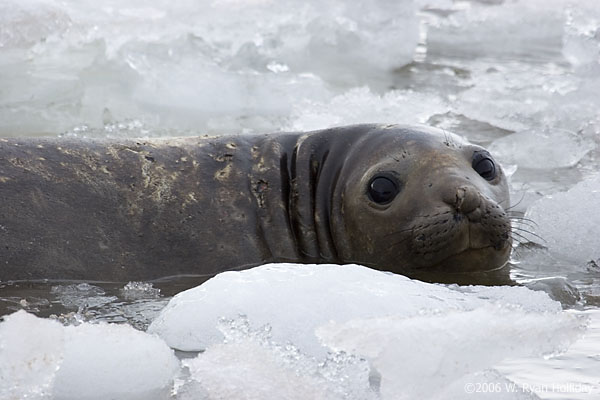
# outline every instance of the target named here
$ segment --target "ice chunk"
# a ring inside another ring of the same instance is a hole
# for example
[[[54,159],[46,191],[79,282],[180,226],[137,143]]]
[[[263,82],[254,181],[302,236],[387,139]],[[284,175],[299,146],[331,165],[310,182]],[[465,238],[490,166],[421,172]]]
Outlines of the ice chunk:
[[[187,387],[199,384],[205,392],[214,394],[219,398],[252,399],[260,400],[268,398],[279,399],[377,399],[369,383],[369,365],[365,360],[354,356],[341,354],[331,355],[324,361],[314,359],[303,354],[292,344],[279,344],[272,341],[268,329],[251,330],[245,318],[232,321],[221,321],[220,328],[227,338],[225,343],[213,345],[194,359],[183,361],[184,366],[188,367],[192,379],[187,383]]]
[[[449,288],[467,295],[468,302],[473,299],[486,300],[486,304],[490,303],[509,306],[516,305],[522,310],[528,312],[540,313],[549,312],[561,312],[561,307],[560,303],[553,301],[545,294],[533,292],[523,287],[514,287],[509,289],[502,286],[468,286],[450,285]],[[477,301],[472,308],[465,309],[473,309],[480,304]]]
[[[496,369],[513,381],[532,390],[543,398],[560,398],[572,400],[585,400],[600,398],[600,384],[598,380],[598,364],[600,360],[600,314],[600,309],[589,309],[582,312],[570,311],[575,315],[588,318],[588,326],[583,337],[571,345],[567,352],[558,356],[547,359],[522,359],[508,360],[497,366]]]
[[[64,33],[70,25],[70,18],[55,0],[3,0],[0,4],[0,49],[6,50],[11,48],[28,46],[36,43],[45,41],[49,36]]]
[[[340,393],[380,393],[383,399],[410,398],[464,398],[464,385],[469,382],[489,382],[507,385],[512,384],[496,372],[484,372],[506,358],[542,356],[562,351],[577,337],[584,327],[580,319],[562,312],[560,304],[549,299],[546,294],[521,287],[465,287],[428,284],[358,266],[276,264],[239,272],[225,272],[198,287],[175,296],[149,330],[160,334],[172,346],[187,350],[207,348],[196,359],[184,361],[193,378],[182,387],[184,393],[204,391],[228,397],[233,393],[243,393],[253,400],[274,392],[283,398],[296,398],[282,382],[293,382],[299,396],[337,398]],[[343,361],[335,374],[348,376],[358,384],[351,388],[336,379],[329,379],[318,364],[319,360],[331,363],[331,357],[342,357]],[[503,392],[499,398],[506,399],[533,397],[516,387],[513,393]],[[362,356],[370,362],[368,385],[364,364],[356,363]],[[314,332],[325,346],[319,348]]]
[[[461,2],[461,7],[455,7],[454,12],[447,18],[438,20],[429,30],[427,36],[428,54],[454,57],[461,56],[469,58],[478,56],[514,59],[515,58],[537,58],[545,60],[549,58],[560,56],[564,21],[563,9],[566,4],[561,0],[500,1],[483,1]]]
[[[79,284],[61,285],[53,286],[51,290],[51,294],[55,295],[60,303],[67,308],[74,309],[80,311],[88,308],[101,306],[107,304],[108,304],[117,299],[115,296],[107,296],[104,290],[100,287],[86,283],[81,283]]]
[[[35,317],[22,311],[4,317],[0,327],[0,398],[20,398],[26,395],[40,398],[44,396],[60,399],[94,399],[117,398],[123,399],[162,398],[168,393],[179,364],[172,351],[158,338],[136,330],[126,325],[84,323],[78,326],[63,327],[58,322]]]
[[[19,311],[4,317],[0,325],[0,399],[17,399],[26,398],[41,399],[49,395],[52,391],[55,376],[63,359],[64,339],[64,328],[57,322],[38,318],[23,311]]]
[[[258,72],[244,64],[240,70],[228,68],[215,62],[213,58],[220,57],[219,53],[207,47],[203,40],[190,35],[167,43],[150,44],[144,43],[132,43],[119,53],[140,78],[132,91],[132,96],[139,112],[150,125],[182,129],[201,130],[217,130],[221,133],[238,132],[244,129],[259,130],[278,130],[282,120],[288,116],[297,100],[308,97],[321,101],[331,96],[323,80],[317,75],[288,72],[276,73],[269,71]],[[110,107],[113,118],[119,120],[128,115],[120,113],[118,108]]]
[[[160,293],[160,289],[154,288],[152,283],[144,282],[137,282],[133,281],[126,284],[121,290],[121,294],[125,299],[130,300],[151,299],[155,299],[159,298]]]
[[[518,131],[538,129],[545,124],[549,126],[575,130],[579,129],[580,121],[569,123],[560,121],[560,118],[554,118],[553,113],[563,116],[560,108],[566,103],[562,97],[577,90],[581,80],[572,76],[562,67],[552,64],[532,65],[517,61],[503,64],[482,61],[470,64],[472,87],[458,94],[457,101],[452,104],[455,112],[477,121],[486,122],[494,126],[511,131]]]
[[[337,3],[332,2],[323,8],[319,3],[321,15],[310,21],[305,28],[310,37],[304,53],[295,52],[286,57],[296,68],[317,72],[333,83],[358,84],[364,81],[363,75],[371,75],[375,72],[388,71],[406,64],[412,61],[414,51],[419,39],[419,31],[413,0],[393,1],[388,0],[368,1],[361,1]]]
[[[563,168],[575,166],[586,154],[595,148],[594,142],[573,132],[560,129],[537,129],[521,131],[496,140],[487,148],[504,164],[514,164],[524,168],[540,169]]]
[[[300,102],[295,106],[291,116],[290,130],[314,130],[332,126],[362,123],[388,123],[423,124],[433,115],[447,112],[449,106],[439,95],[432,93],[421,93],[409,90],[403,91],[391,91],[381,95],[374,93],[367,87],[352,89],[325,102],[320,102],[308,99]]]
[[[166,304],[168,299],[160,297],[160,289],[154,288],[151,283],[141,282],[130,282],[121,289],[118,284],[107,283],[94,285],[86,283],[55,285],[42,285],[43,290],[49,288],[49,305],[45,310],[44,315],[50,314],[54,318],[67,325],[76,325],[84,321],[98,321],[122,323],[126,322],[138,329],[145,330],[151,321]],[[23,299],[22,307],[29,311],[35,312],[36,302],[32,299]]]
[[[470,119],[462,115],[450,112],[443,114],[437,114],[432,116],[427,122],[427,124],[452,132],[458,132],[470,142],[476,144],[482,145],[486,147],[494,140],[514,132],[502,129],[488,123]],[[506,168],[507,166],[503,164],[504,172],[510,178],[509,172]]]
[[[571,5],[559,0],[545,1],[501,1],[494,5],[462,2],[445,18],[434,19],[427,34],[427,55],[453,57],[453,63],[465,69],[471,76],[462,84],[471,83],[467,90],[457,93],[457,100],[453,105],[453,111],[466,117],[509,130],[518,131],[551,127],[577,131],[587,128],[587,132],[596,132],[599,125],[595,96],[598,91],[598,56],[600,50],[597,37],[598,14],[595,1],[585,1]],[[576,74],[564,61],[562,54],[574,64]],[[531,58],[543,60],[543,63],[532,62]],[[468,60],[459,60],[462,55]]]
[[[179,367],[179,363],[165,343],[158,338],[136,330],[127,325],[107,324],[83,324],[77,327],[71,326],[65,328],[65,347],[63,355],[63,361],[54,383],[54,396],[63,399],[88,399],[125,398],[129,396],[150,398],[168,394],[172,380]]]
[[[149,328],[149,332],[158,333],[171,347],[183,350],[201,350],[223,341],[223,334],[215,327],[220,318],[236,318],[239,314],[246,315],[253,326],[272,325],[273,340],[280,343],[292,342],[308,355],[322,356],[326,351],[313,335],[315,329],[331,320],[343,322],[353,319],[393,315],[400,316],[415,316],[422,310],[471,310],[489,303],[516,304],[526,309],[559,312],[560,304],[549,299],[544,293],[531,291],[521,287],[504,287],[494,290],[483,287],[473,287],[469,293],[443,286],[420,282],[398,275],[374,270],[361,266],[270,264],[239,272],[225,272],[209,280],[200,286],[176,295]]]
[[[583,263],[600,258],[600,249],[597,244],[600,236],[600,215],[597,210],[600,203],[600,175],[595,175],[575,185],[568,191],[547,196],[534,203],[526,213],[526,217],[536,222],[536,233],[545,240],[544,244],[553,252],[575,262]]]
[[[135,0],[128,0],[125,5],[116,2],[29,0],[22,2],[11,0],[0,5],[0,46],[20,46],[17,50],[5,53],[0,61],[0,135],[59,133],[84,124],[98,130],[106,124],[137,119],[151,128],[214,130],[220,132],[280,129],[298,100],[307,98],[323,103],[336,92],[330,86],[346,88],[389,75],[391,70],[411,62],[419,34],[419,25],[413,0],[341,1],[253,1],[173,2],[158,0],[151,5]]]
[[[600,54],[600,32],[598,22],[600,19],[600,13],[597,6],[597,2],[593,0],[580,0],[575,4],[568,4],[566,12],[566,21],[563,40],[563,54],[567,60],[577,67],[582,68],[597,66]]]
[[[455,311],[427,314],[411,317],[394,317],[354,320],[344,323],[332,322],[317,330],[317,335],[331,348],[365,356],[381,375],[381,393],[383,398],[398,399],[437,398],[448,385],[468,374],[490,368],[506,358],[537,356],[563,351],[575,340],[583,329],[581,321],[571,315],[550,313],[528,313],[514,307],[484,306],[471,311]]]
[[[426,10],[448,10],[452,9],[453,4],[453,0],[415,0],[416,4],[419,9]]]

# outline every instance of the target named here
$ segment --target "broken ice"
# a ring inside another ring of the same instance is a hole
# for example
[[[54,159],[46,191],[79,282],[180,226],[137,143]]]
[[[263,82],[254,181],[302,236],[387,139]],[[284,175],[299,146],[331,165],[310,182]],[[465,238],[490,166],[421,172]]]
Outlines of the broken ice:
[[[5,317],[0,324],[0,399],[21,398],[91,399],[122,398],[161,398],[169,391],[179,364],[173,353],[162,340],[134,329],[128,325],[84,323],[78,326],[63,326],[55,321],[38,318],[23,311]]]
[[[533,204],[525,216],[536,222],[535,231],[543,240],[543,244],[549,248],[553,253],[558,254],[567,259],[580,263],[596,260],[600,258],[600,249],[597,244],[600,237],[600,215],[597,208],[600,203],[600,175],[595,175],[579,183],[568,191],[547,196]]]
[[[199,286],[175,296],[145,334],[129,326],[103,323],[64,327],[55,321],[35,317],[22,311],[6,316],[0,324],[0,396],[9,397],[101,399],[113,396],[122,399],[161,399],[170,393],[179,400],[203,397],[258,399],[264,398],[377,399],[454,397],[462,381],[492,376],[503,382],[507,378],[490,370],[501,361],[521,357],[538,357],[564,351],[582,332],[584,321],[565,311],[545,294],[522,287],[462,287],[429,284],[359,266],[271,264],[244,271],[223,273]],[[177,349],[206,350],[198,355],[189,354],[180,362],[166,343]]]

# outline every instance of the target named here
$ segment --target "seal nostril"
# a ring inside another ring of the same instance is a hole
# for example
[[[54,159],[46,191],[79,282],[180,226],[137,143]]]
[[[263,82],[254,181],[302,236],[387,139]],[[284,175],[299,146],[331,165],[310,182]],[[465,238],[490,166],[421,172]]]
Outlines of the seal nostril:
[[[467,214],[469,221],[474,222],[480,222],[482,218],[482,213],[481,208],[478,207],[478,208]]]
[[[454,206],[456,210],[464,214],[468,214],[472,212],[478,208],[481,202],[480,196],[478,191],[473,187],[469,186],[465,186],[457,189],[456,194],[456,198]]]

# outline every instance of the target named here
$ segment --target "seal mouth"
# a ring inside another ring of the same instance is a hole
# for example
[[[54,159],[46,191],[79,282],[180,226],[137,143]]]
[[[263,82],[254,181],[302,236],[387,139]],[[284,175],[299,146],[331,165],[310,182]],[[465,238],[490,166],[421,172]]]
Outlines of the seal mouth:
[[[482,272],[480,273],[492,272],[503,268],[507,263],[509,258],[511,246],[507,242],[502,245],[493,245],[478,247],[469,247],[456,253],[452,254],[433,265],[427,267],[433,271],[442,271],[445,273],[463,273]]]
[[[510,279],[510,264],[508,260],[508,254],[506,257],[498,256],[498,251],[492,246],[480,248],[469,248],[448,257],[436,264],[426,268],[422,267],[414,270],[409,274],[410,278],[433,283],[457,284],[462,285],[485,285],[489,286],[506,285],[512,285],[516,284]],[[505,246],[510,250],[511,246]]]
[[[461,271],[479,271],[486,270],[486,265],[491,265],[491,269],[504,265],[509,258],[511,247],[510,233],[502,229],[490,229],[479,224],[471,222],[460,216],[439,234],[438,224],[432,224],[438,231],[418,233],[411,242],[414,259],[420,268],[443,269],[455,269]]]
[[[455,273],[484,272],[496,270],[506,264],[510,255],[511,247],[511,225],[503,209],[494,201],[482,195],[472,187],[460,188],[456,191],[463,197],[456,195],[458,199],[463,201],[453,205],[447,205],[447,209],[419,219],[413,227],[413,240],[409,243],[418,269],[426,268],[432,271]],[[464,202],[469,200],[468,204]]]

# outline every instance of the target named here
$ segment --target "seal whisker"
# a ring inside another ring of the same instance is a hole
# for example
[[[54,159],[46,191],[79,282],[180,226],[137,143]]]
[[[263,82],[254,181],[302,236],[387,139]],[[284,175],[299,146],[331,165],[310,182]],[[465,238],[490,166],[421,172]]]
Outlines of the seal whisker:
[[[514,237],[516,236],[512,236],[513,235],[515,235],[529,242],[531,242],[533,241],[529,238],[517,232],[512,231],[514,232],[511,233],[511,237],[514,240],[518,240]],[[522,244],[524,243],[519,241],[520,244]]]
[[[535,235],[537,234],[535,233],[523,228],[523,227],[518,225],[516,226],[512,226],[513,231],[514,230],[518,230]]]
[[[419,232],[428,228],[431,224],[425,224],[427,225],[413,226],[410,228],[405,229],[393,232],[385,235],[387,237],[398,235],[409,232],[414,233],[412,234]],[[436,223],[432,224],[435,225]]]
[[[398,242],[393,242],[390,247],[392,248],[400,245],[404,243],[409,239],[411,238],[409,237],[407,237]]]
[[[502,205],[504,203],[511,200],[509,199],[511,198],[506,198],[502,200],[497,202],[498,205]],[[510,207],[506,209],[505,210],[505,211],[509,209]]]
[[[511,235],[512,242],[511,245],[512,250],[515,251],[517,250],[519,246],[526,244],[517,238]]]
[[[526,192],[523,192],[523,193],[521,197],[517,203],[513,204],[513,205],[506,208],[505,211],[508,211],[513,209],[520,204],[523,200],[525,196]]]
[[[514,224],[512,224],[514,227],[525,226],[529,228],[534,229],[538,228],[538,225],[534,221],[530,221],[525,219],[521,219],[509,218]]]
[[[415,226],[411,228],[405,229],[399,231],[395,231],[387,234],[384,236],[387,237],[398,235],[409,232],[412,232],[416,230]]]
[[[511,246],[512,250],[520,259],[521,255],[519,248],[519,245],[523,244],[521,243],[519,241],[517,246]]]
[[[521,222],[528,222],[536,226],[538,226],[538,224],[533,220],[528,218],[516,216],[517,215],[510,215],[509,213],[508,217],[509,219]]]
[[[517,230],[531,235],[541,240],[545,243],[547,243],[547,241],[541,236],[535,233],[519,227],[513,227],[512,233],[518,233],[514,231]],[[525,238],[529,240],[528,238],[524,237]]]

